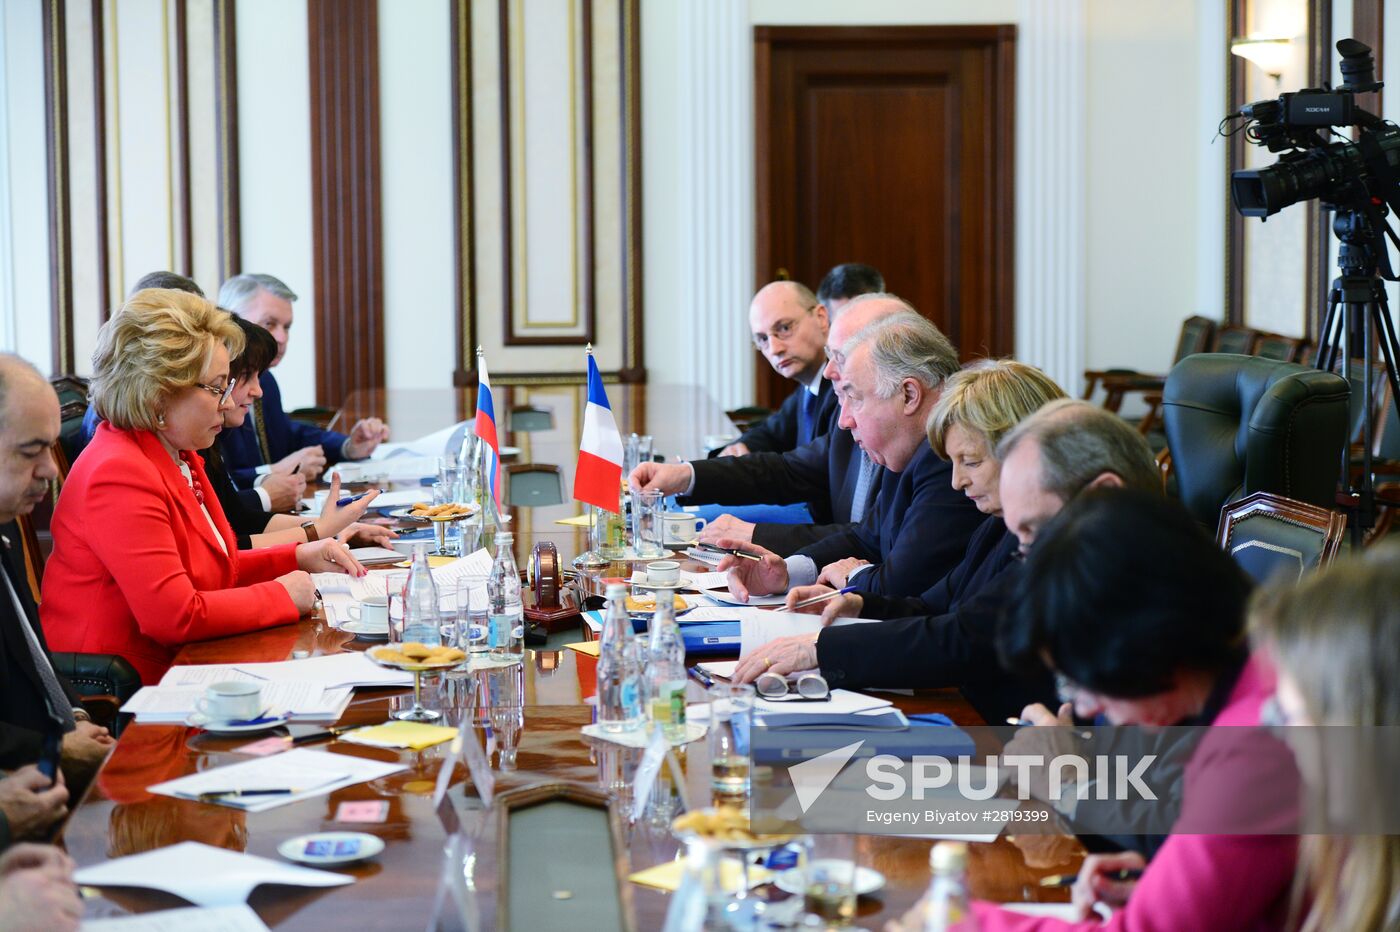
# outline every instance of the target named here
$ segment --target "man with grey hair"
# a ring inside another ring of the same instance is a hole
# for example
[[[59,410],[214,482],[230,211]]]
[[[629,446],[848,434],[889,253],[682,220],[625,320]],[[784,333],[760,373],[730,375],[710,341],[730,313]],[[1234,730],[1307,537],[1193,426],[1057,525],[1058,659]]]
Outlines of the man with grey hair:
[[[1027,678],[1004,671],[997,655],[998,624],[1004,611],[1011,606],[1021,575],[1021,563],[1013,562],[975,593],[941,614],[914,616],[865,625],[825,627],[819,633],[780,638],[751,651],[735,671],[736,682],[750,681],[768,669],[781,674],[818,667],[832,688],[958,688],[988,722],[1004,721],[1008,716],[1025,717],[1038,724],[1055,724],[1055,716],[1039,704],[1054,700],[1054,689],[1048,674]],[[1132,488],[1162,494],[1162,484],[1146,439],[1117,416],[1082,400],[1060,399],[1043,406],[1004,437],[997,450],[1001,470],[998,489],[1007,528],[1018,536],[1023,553],[1033,542],[1036,534],[1072,499],[1088,488]]]
[[[960,368],[956,351],[935,325],[911,310],[902,310],[867,325],[841,346],[840,423],[872,461],[887,470],[876,505],[855,528],[830,535],[786,558],[735,539],[720,539],[719,546],[739,548],[760,557],[759,561],[726,556],[719,569],[730,571],[730,591],[741,600],[819,581],[838,589],[850,585],[859,591],[891,595],[918,595],[956,566],[964,556],[969,539],[985,518],[968,498],[951,485],[951,465],[936,455],[927,442],[926,425],[945,380]]]
[[[279,347],[269,369],[260,376],[262,397],[254,401],[252,412],[241,427],[227,431],[223,439],[223,451],[230,474],[240,489],[260,485],[269,474],[288,474],[297,472],[311,482],[327,467],[343,460],[366,459],[381,442],[388,439],[388,427],[377,418],[362,419],[354,425],[349,436],[289,419],[283,409],[280,388],[270,369],[283,359],[293,321],[292,304],[298,296],[276,277],[258,273],[244,273],[228,279],[219,290],[218,305],[269,331]]]
[[[1163,492],[1162,478],[1146,438],[1116,415],[1083,400],[1061,399],[1049,403],[1011,430],[998,445],[997,455],[1002,464],[1000,486],[1005,524],[1018,537],[1022,554],[1028,551],[1040,529],[1076,496],[1087,488],[1124,487]]]

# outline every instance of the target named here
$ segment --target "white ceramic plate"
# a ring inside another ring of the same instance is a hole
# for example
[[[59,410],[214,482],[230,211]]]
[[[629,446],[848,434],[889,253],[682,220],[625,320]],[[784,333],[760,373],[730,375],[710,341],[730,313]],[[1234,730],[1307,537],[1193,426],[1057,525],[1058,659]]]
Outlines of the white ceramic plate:
[[[375,625],[364,621],[356,621],[352,620],[341,625],[340,629],[354,634],[356,638],[368,641],[388,641],[388,626]]]
[[[884,875],[873,869],[857,865],[854,881],[856,895],[867,895],[882,889],[886,882]],[[780,872],[774,880],[775,885],[786,892],[798,895],[804,894],[803,872],[800,867]],[[828,859],[816,863],[828,863]],[[834,865],[840,862],[830,861]]]
[[[235,734],[254,733],[268,730],[287,724],[290,716],[283,715],[274,717],[251,724],[232,724],[227,722],[213,720],[201,713],[194,712],[186,720],[187,725],[198,727],[207,732],[217,734]]]
[[[278,853],[286,859],[312,866],[331,866],[349,864],[376,856],[384,850],[384,843],[378,836],[355,832],[324,832],[298,836],[282,842],[278,847]]]

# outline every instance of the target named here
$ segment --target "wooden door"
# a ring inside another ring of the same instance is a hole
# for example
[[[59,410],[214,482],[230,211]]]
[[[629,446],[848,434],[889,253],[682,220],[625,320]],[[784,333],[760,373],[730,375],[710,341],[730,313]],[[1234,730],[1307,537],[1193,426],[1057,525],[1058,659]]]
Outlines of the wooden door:
[[[756,287],[785,274],[815,289],[828,268],[845,261],[867,262],[884,273],[888,289],[909,301],[948,335],[965,359],[1013,351],[1013,215],[1014,25],[933,27],[756,27],[755,34],[756,149]],[[756,355],[758,402],[776,406],[792,387]]]

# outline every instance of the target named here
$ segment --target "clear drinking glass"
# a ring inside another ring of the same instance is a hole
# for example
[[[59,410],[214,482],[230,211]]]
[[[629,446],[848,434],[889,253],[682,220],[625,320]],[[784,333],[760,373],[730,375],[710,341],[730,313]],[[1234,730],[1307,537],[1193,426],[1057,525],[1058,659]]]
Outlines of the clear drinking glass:
[[[408,576],[407,572],[396,571],[383,574],[388,610],[388,640],[395,643],[403,641],[403,631],[405,611],[405,592]]]
[[[663,493],[658,490],[633,490],[632,495],[632,517],[633,547],[637,558],[642,559],[662,556],[663,551],[664,527],[662,516],[664,510]]]
[[[457,583],[456,598],[456,608],[458,623],[458,646],[469,654],[489,651],[489,602],[486,576],[478,574],[461,577]]]
[[[848,834],[814,834],[806,837],[803,848],[803,871],[804,909],[808,916],[821,920],[828,928],[848,926],[855,916],[857,904],[855,888],[856,858],[856,836]]]
[[[747,684],[716,683],[707,690],[710,712],[710,726],[708,736],[709,756],[711,764],[711,792],[714,805],[740,807],[747,804],[750,794],[750,738],[755,698],[754,686]]]

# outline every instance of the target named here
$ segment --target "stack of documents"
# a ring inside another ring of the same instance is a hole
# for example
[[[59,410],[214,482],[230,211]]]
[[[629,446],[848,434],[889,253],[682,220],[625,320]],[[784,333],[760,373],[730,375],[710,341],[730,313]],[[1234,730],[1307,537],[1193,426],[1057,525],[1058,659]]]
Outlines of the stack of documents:
[[[298,721],[337,720],[349,704],[353,690],[348,687],[326,688],[318,684],[306,682],[267,682],[262,685],[262,699],[264,714],[268,717],[286,716]],[[144,686],[122,706],[121,711],[135,715],[137,721],[146,724],[183,724],[194,713],[198,711],[197,704],[206,692],[203,685],[168,686]]]
[[[372,596],[386,596],[386,574],[370,573],[360,578],[338,573],[314,573],[311,579],[320,593],[328,615],[342,622],[349,619],[348,606]],[[455,612],[457,584],[463,578],[489,576],[494,561],[491,553],[483,547],[473,553],[434,567],[431,571],[443,607]]]
[[[260,812],[293,802],[326,794],[350,785],[380,778],[405,769],[405,765],[340,754],[299,748],[185,776],[148,787],[148,792],[179,798],[215,803],[252,812]]]

